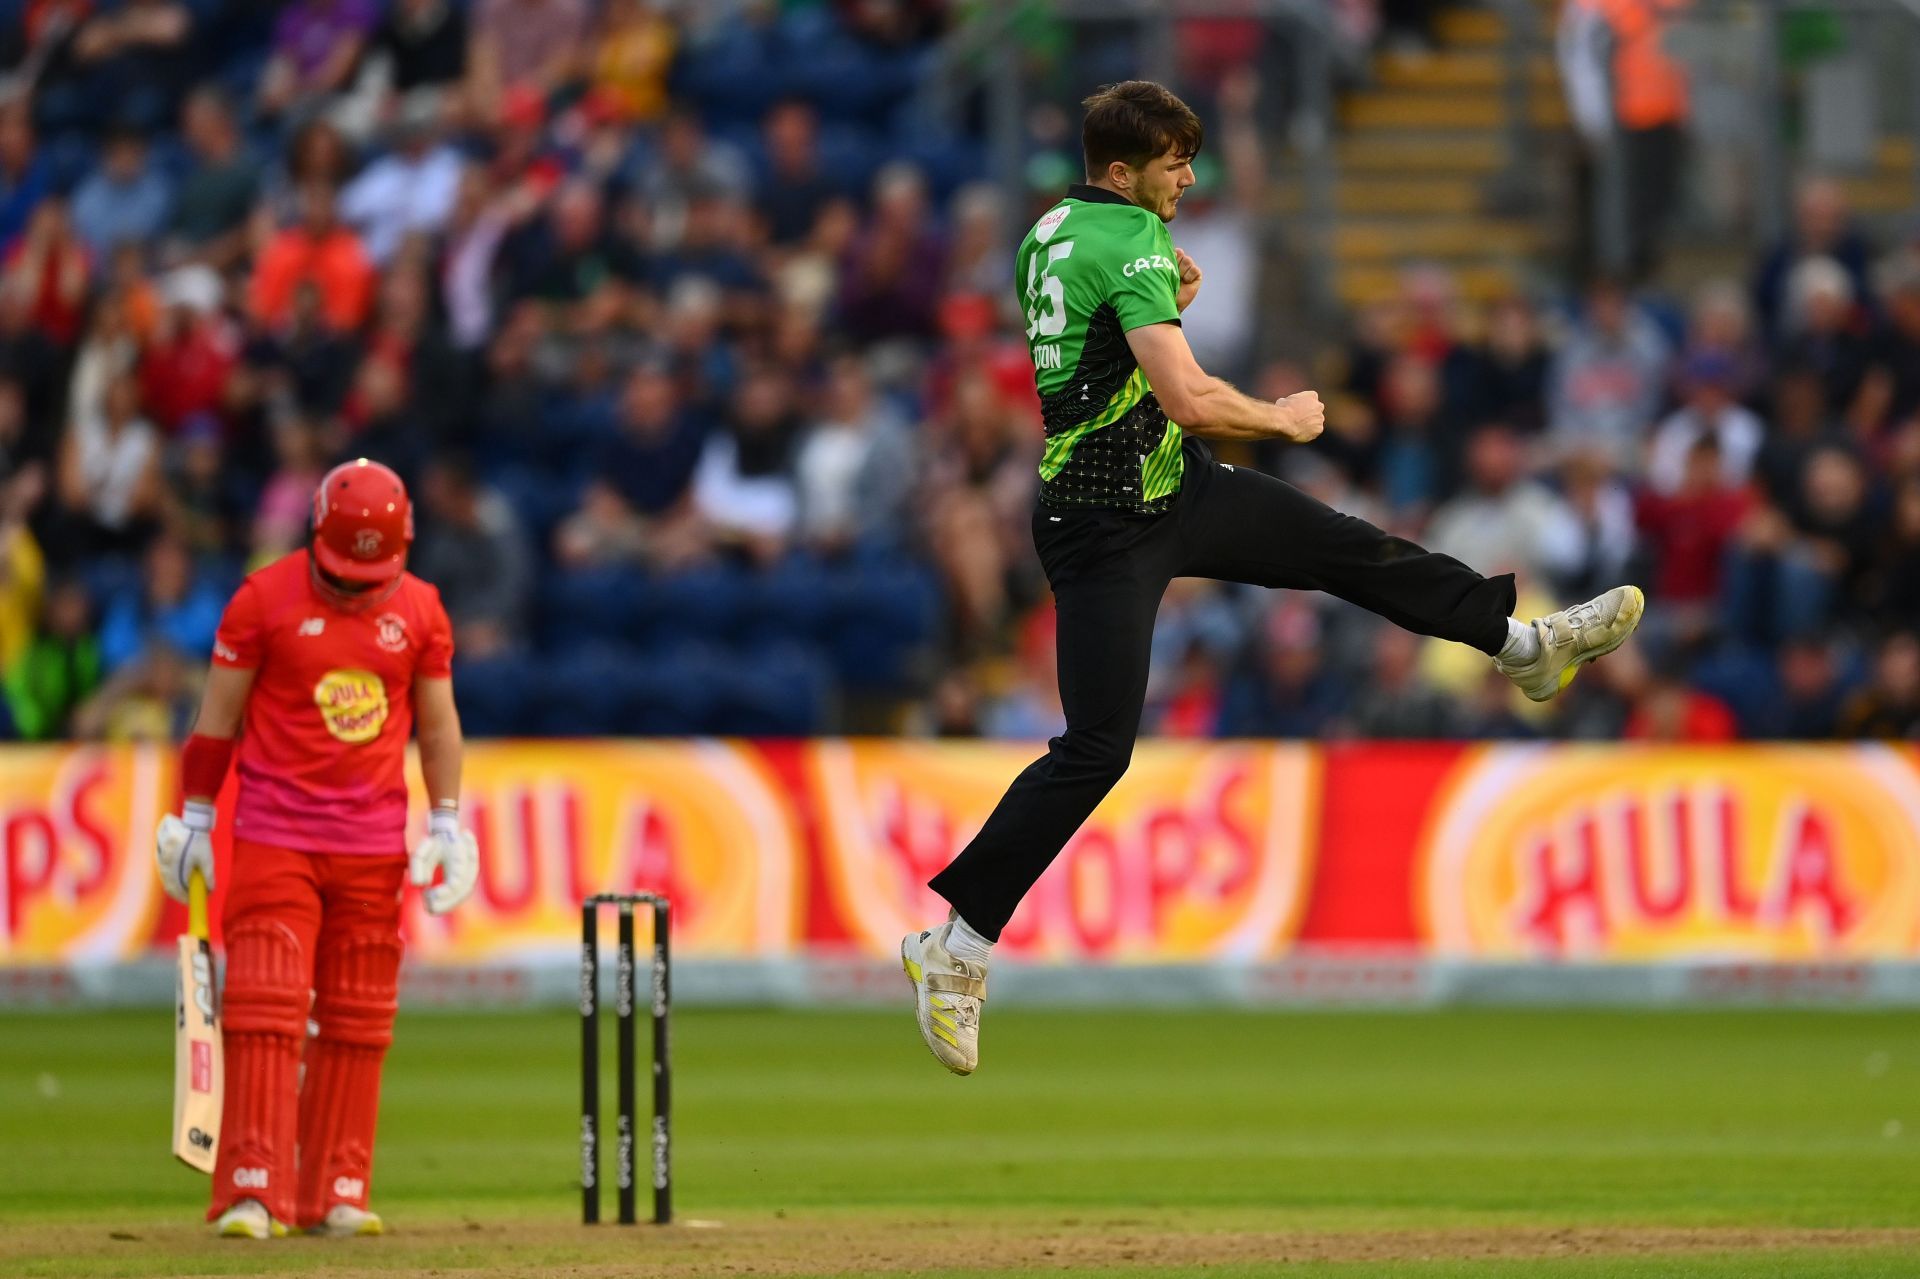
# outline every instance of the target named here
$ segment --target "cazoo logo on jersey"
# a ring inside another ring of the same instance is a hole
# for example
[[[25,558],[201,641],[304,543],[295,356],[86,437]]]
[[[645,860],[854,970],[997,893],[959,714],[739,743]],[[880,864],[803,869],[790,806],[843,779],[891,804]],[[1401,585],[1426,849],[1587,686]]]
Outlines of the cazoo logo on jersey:
[[[1176,266],[1175,262],[1161,254],[1156,253],[1149,256],[1140,257],[1123,266],[1122,275],[1130,278],[1143,271],[1154,269],[1175,270]]]

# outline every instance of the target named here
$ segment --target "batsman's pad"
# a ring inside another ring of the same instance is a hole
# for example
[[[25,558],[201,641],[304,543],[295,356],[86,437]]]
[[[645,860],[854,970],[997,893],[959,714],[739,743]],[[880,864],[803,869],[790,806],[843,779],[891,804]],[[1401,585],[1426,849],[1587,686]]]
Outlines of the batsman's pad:
[[[259,1199],[278,1220],[293,1220],[300,1052],[310,999],[309,965],[297,933],[275,919],[241,918],[228,929],[228,975],[223,1008],[227,1085],[222,1130],[208,1216],[211,1220],[240,1199]]]
[[[296,1221],[304,1228],[318,1224],[336,1203],[365,1208],[368,1204],[383,1057],[392,1037],[402,945],[397,937],[358,935],[323,943],[317,966],[314,1014],[319,1033],[308,1043],[300,1109],[300,1180]]]

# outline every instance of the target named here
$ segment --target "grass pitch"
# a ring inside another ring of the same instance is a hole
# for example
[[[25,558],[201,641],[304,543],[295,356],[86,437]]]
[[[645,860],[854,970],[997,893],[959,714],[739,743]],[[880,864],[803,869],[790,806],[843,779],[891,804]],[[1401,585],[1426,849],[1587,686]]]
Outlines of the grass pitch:
[[[167,1155],[172,1035],[168,1011],[0,1016],[0,1276],[323,1274],[332,1276],[1024,1273],[1390,1276],[1907,1276],[1920,1274],[1920,1021],[1910,1013],[1495,1012],[1270,1014],[988,1011],[982,1074],[949,1078],[919,1045],[905,1000],[894,1013],[682,1012],[676,1016],[676,1198],[683,1224],[667,1230],[577,1224],[577,1018],[567,1014],[403,1014],[387,1074],[374,1200],[395,1233],[384,1240],[221,1242],[204,1235],[205,1182]]]

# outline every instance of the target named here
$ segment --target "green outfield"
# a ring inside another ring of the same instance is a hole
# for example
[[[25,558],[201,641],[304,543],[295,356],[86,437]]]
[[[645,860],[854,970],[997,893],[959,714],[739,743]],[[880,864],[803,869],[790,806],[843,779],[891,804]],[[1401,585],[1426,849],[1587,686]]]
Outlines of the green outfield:
[[[971,1080],[946,1077],[921,1047],[904,1004],[898,1013],[682,1012],[676,1024],[678,1227],[578,1226],[576,1019],[566,1014],[404,1014],[389,1069],[374,1198],[395,1232],[385,1240],[221,1243],[196,1226],[206,1183],[168,1158],[171,1035],[169,1013],[0,1014],[0,1276],[324,1273],[332,1276],[485,1273],[507,1275],[1020,1273],[1400,1276],[1909,1275],[1920,1273],[1920,1018],[1911,1014],[1519,1012],[1269,1014],[991,1011],[985,1025],[985,1068]]]

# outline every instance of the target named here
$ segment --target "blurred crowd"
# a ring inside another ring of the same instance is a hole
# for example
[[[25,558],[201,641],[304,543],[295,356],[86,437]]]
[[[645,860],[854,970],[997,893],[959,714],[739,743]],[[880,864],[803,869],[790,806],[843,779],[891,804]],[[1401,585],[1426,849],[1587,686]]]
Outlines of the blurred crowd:
[[[1008,192],[983,184],[979,144],[924,117],[915,91],[949,13],[934,0],[663,4],[640,0],[16,0],[0,91],[0,664],[9,737],[169,738],[185,730],[222,604],[243,571],[302,544],[312,486],[333,461],[366,454],[399,469],[417,500],[414,570],[440,587],[456,629],[461,708],[474,734],[902,732],[1037,737],[1059,729],[1048,603],[1027,534],[1040,445],[1037,405],[1012,293],[1011,246],[1057,187]],[[1310,384],[1335,395],[1327,438],[1308,450],[1242,453],[1348,510],[1522,582],[1522,610],[1542,611],[1629,577],[1649,586],[1649,632],[1547,713],[1515,700],[1478,655],[1401,634],[1334,600],[1182,581],[1168,595],[1157,636],[1148,730],[1169,735],[1791,737],[1912,734],[1920,710],[1920,260],[1865,243],[1832,185],[1808,184],[1791,237],[1736,280],[1676,301],[1597,282],[1582,298],[1464,306],[1442,270],[1410,271],[1400,297],[1357,317],[1345,348],[1290,362],[1256,349],[1257,85],[1229,76],[1217,94],[1208,186],[1173,230],[1209,272],[1193,328],[1204,359],[1273,396]]]

